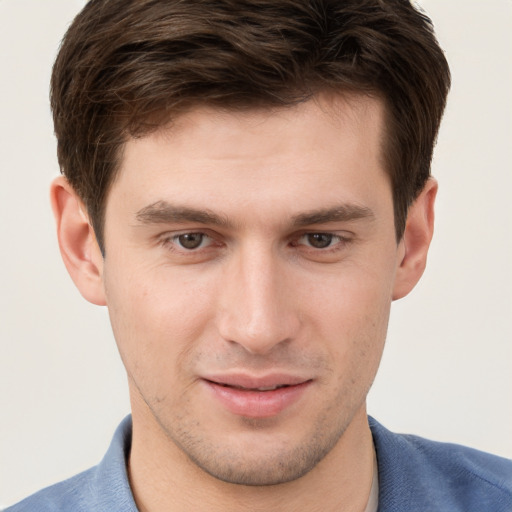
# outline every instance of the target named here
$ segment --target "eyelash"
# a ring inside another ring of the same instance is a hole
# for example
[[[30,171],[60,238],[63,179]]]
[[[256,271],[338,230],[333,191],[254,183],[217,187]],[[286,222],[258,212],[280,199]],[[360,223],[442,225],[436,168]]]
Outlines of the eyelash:
[[[315,247],[311,244],[309,240],[307,244],[302,244],[312,250],[317,251],[324,253],[334,252],[347,245],[351,241],[348,237],[328,232],[308,232],[302,234],[298,239],[298,241],[312,237],[318,236],[323,237],[330,237],[329,245],[325,247]],[[291,245],[296,246],[301,245],[300,243],[295,242]]]
[[[310,232],[304,232],[293,238],[289,244],[294,247],[304,246],[307,250],[322,254],[332,253],[341,250],[353,241],[351,237],[341,235],[329,232],[315,231]],[[207,249],[216,243],[214,238],[205,232],[199,231],[189,231],[170,235],[164,235],[160,242],[162,246],[173,251],[191,255]],[[179,238],[187,235],[201,235],[202,239],[200,245],[196,248],[187,248],[182,246],[179,241]],[[316,236],[321,236],[332,237],[327,247],[315,247],[308,243],[300,243],[301,240]],[[203,244],[205,240],[209,240],[208,244],[204,246]],[[219,241],[218,245],[222,245]]]
[[[167,248],[185,253],[195,253],[207,248],[214,243],[214,239],[206,233],[198,231],[191,231],[189,232],[184,232],[176,234],[169,236],[164,236],[161,241],[162,245]],[[199,235],[203,237],[200,244],[197,248],[188,248],[181,246],[180,248],[179,238],[188,235]],[[202,246],[205,239],[209,239],[210,243],[202,248]]]

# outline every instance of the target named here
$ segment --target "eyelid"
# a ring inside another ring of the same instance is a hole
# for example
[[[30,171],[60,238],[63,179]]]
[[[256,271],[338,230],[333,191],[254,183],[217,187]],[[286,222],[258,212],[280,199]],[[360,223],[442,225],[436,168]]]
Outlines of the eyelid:
[[[192,255],[208,249],[214,245],[220,246],[227,242],[222,237],[222,236],[208,229],[189,229],[191,228],[177,231],[168,231],[158,235],[156,238],[158,243],[177,253],[188,254]],[[347,245],[354,242],[355,235],[349,231],[338,232],[319,229],[318,230],[311,229],[307,230],[303,230],[290,236],[290,246],[301,247],[311,252],[322,253],[334,252],[342,250]],[[188,249],[181,247],[177,240],[180,236],[188,234],[200,234],[209,240],[207,244],[194,249]],[[316,235],[314,234],[328,235],[332,236],[334,240],[333,244],[324,248],[316,248],[305,243],[300,243],[300,240],[309,235]]]
[[[185,253],[196,253],[204,249],[206,249],[215,243],[215,238],[211,234],[207,232],[209,230],[193,229],[186,229],[184,230],[161,233],[157,238],[158,243],[176,252]],[[178,237],[189,234],[199,234],[210,241],[204,246],[202,241],[200,246],[194,249],[187,249],[179,245],[178,239]]]
[[[291,246],[296,250],[300,251],[305,258],[320,262],[328,263],[338,261],[355,241],[355,234],[346,231],[340,232],[317,230],[307,230],[299,233],[292,239]],[[317,248],[308,244],[300,242],[303,237],[314,234],[331,235],[334,239],[333,244],[323,248]]]
[[[320,233],[312,232],[310,233],[306,233],[302,235],[299,239],[307,238],[311,236],[320,235],[324,236],[331,237],[332,240],[337,240],[335,239],[341,240],[341,236],[331,233],[326,233],[318,232]]]
[[[348,241],[352,240],[355,236],[351,233],[346,231],[341,232],[324,230],[306,230],[302,231],[294,236],[294,240],[299,240],[310,235],[325,235],[330,236],[341,241]]]

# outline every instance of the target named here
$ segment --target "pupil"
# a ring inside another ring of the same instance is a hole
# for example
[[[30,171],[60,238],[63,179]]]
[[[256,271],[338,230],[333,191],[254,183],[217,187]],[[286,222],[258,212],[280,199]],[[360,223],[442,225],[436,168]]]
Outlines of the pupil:
[[[310,245],[316,248],[326,248],[331,244],[332,240],[332,235],[328,234],[320,233],[313,234],[308,234],[308,241]]]
[[[200,233],[190,233],[184,234],[179,236],[178,239],[181,246],[187,249],[194,249],[198,248],[201,244],[204,236]]]

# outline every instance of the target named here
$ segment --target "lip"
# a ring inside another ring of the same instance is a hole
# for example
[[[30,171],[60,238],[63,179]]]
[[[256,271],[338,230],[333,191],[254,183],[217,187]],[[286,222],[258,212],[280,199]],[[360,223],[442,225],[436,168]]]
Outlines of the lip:
[[[301,398],[313,381],[302,377],[282,374],[275,374],[258,377],[244,374],[230,374],[221,376],[203,377],[203,381],[212,393],[215,399],[226,409],[233,414],[249,418],[269,418],[277,415],[295,403]]]

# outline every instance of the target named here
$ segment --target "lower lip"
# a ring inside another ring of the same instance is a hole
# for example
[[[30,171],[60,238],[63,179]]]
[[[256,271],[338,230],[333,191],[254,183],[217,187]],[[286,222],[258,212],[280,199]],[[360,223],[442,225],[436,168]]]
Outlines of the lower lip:
[[[246,390],[225,386],[209,381],[204,381],[213,392],[216,399],[227,409],[234,414],[250,418],[268,418],[277,415],[300,399],[312,381],[307,381],[303,383],[296,385],[284,387],[269,391],[262,391]]]

